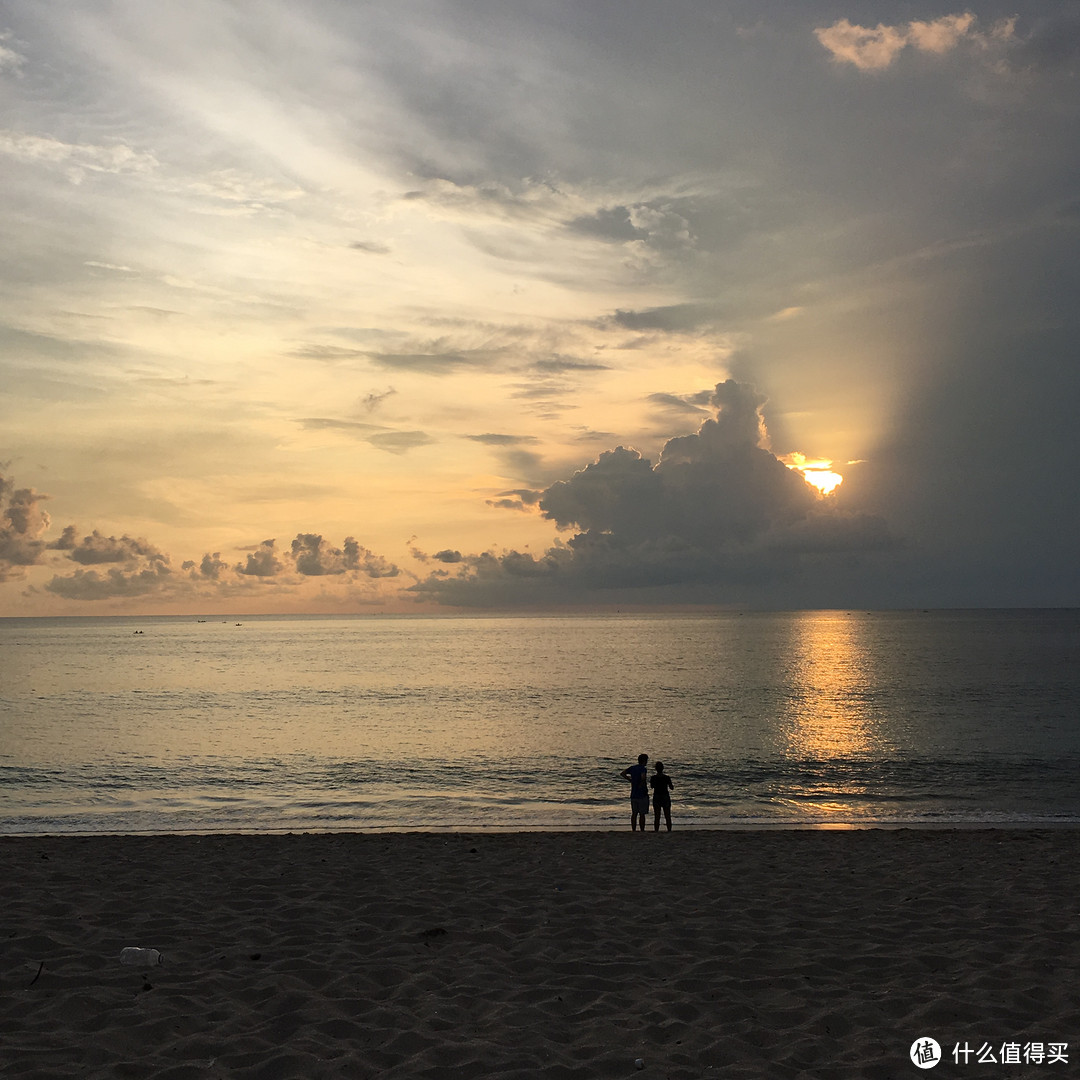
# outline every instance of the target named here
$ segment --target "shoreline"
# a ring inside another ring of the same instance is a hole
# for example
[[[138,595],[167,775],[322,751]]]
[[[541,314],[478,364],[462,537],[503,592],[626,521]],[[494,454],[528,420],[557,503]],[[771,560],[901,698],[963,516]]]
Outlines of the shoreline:
[[[474,822],[464,825],[385,825],[368,823],[354,828],[333,827],[315,828],[292,825],[275,828],[220,828],[161,830],[116,830],[6,831],[0,826],[0,840],[46,838],[131,838],[333,836],[474,835],[481,836],[618,834],[631,831],[627,825],[610,823],[599,824],[479,825]],[[1046,831],[1050,832],[1080,830],[1080,819],[1036,819],[1032,820],[888,821],[820,821],[816,822],[772,821],[701,823],[675,821],[673,831],[684,833],[786,833],[904,831],[921,832]],[[653,832],[652,820],[649,816],[646,832]]]
[[[629,829],[574,831],[0,836],[0,896],[5,945],[0,998],[0,1056],[10,1077],[310,1078],[351,1077],[625,1077],[892,1077],[915,1074],[908,1053],[913,1040],[933,1036],[948,1056],[955,1045],[1067,1043],[1070,1063],[1080,1060],[1080,1008],[1074,991],[1080,958],[1080,830],[1012,826],[971,829],[678,829],[641,842]],[[120,964],[119,950],[131,945],[160,949],[165,963],[145,971]],[[973,1066],[997,1077],[1068,1074],[1068,1066]]]

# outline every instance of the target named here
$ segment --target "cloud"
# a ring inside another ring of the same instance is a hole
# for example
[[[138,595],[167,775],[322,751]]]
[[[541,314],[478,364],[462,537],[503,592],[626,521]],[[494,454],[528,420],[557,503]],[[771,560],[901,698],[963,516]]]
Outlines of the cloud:
[[[531,366],[535,370],[547,373],[566,373],[610,370],[610,366],[596,362],[583,361],[567,357],[557,356],[538,360]]]
[[[699,415],[706,411],[703,407],[710,403],[711,394],[708,392],[690,395],[679,395],[663,392],[659,392],[648,395],[648,401],[664,410]]]
[[[630,209],[623,205],[611,208],[601,208],[592,213],[572,219],[567,223],[568,229],[615,243],[623,243],[643,238],[646,234],[632,223]]]
[[[274,577],[284,570],[285,566],[279,559],[275,550],[276,541],[272,538],[262,542],[256,550],[248,554],[245,561],[235,566],[236,572],[241,575],[262,578]]]
[[[15,489],[13,482],[0,475],[0,539],[0,582],[22,578],[26,568],[38,564],[49,547],[42,538],[50,524],[50,516],[40,505],[47,497],[29,488]]]
[[[528,509],[521,499],[513,498],[498,498],[493,500],[486,500],[488,505],[498,509],[508,509],[525,512]]]
[[[26,58],[15,50],[5,43],[10,42],[12,35],[6,32],[0,34],[0,72],[7,71],[17,71],[26,63]]]
[[[151,566],[127,572],[115,566],[103,574],[95,570],[79,570],[67,577],[56,575],[44,586],[45,590],[62,598],[86,601],[145,596],[150,593],[158,592],[172,581],[172,575],[168,566],[159,562]]]
[[[658,248],[688,248],[694,243],[689,220],[674,209],[671,201],[654,200],[635,204],[599,208],[590,213],[573,218],[566,224],[570,230],[616,244],[642,243]]]
[[[530,489],[516,489],[502,493],[505,496],[512,496],[517,498],[523,503],[530,506],[537,504],[543,495],[543,491]]]
[[[1049,71],[1060,70],[1069,71],[1080,56],[1080,13],[1073,7],[1062,6],[1036,19],[1029,32],[1010,51],[1010,64],[1019,69]]]
[[[297,534],[291,545],[291,557],[297,572],[305,576],[341,575],[351,572],[361,573],[372,578],[393,577],[398,575],[399,570],[396,566],[362,546],[352,537],[347,536],[340,550],[325,543],[321,534]]]
[[[465,438],[486,445],[499,447],[516,446],[524,444],[533,444],[539,441],[535,436],[528,436],[493,433],[487,433],[476,435],[466,435]]]
[[[60,538],[48,545],[51,550],[72,551],[78,543],[77,536],[77,528],[73,525],[68,525],[63,530]]]
[[[17,490],[10,481],[0,475],[0,504],[4,507],[0,520],[0,582],[23,578],[27,567],[43,564],[46,551],[62,552],[66,558],[83,566],[115,564],[105,573],[81,569],[69,576],[55,575],[44,587],[46,591],[67,599],[90,600],[143,595],[160,590],[172,580],[169,558],[146,540],[127,536],[105,536],[96,530],[80,539],[74,526],[66,526],[58,539],[47,543],[43,537],[50,525],[50,516],[39,505],[48,497],[27,488]]]
[[[390,387],[381,393],[377,393],[373,391],[366,394],[360,402],[360,406],[364,412],[371,413],[379,409],[387,399],[396,394],[398,392],[392,387]]]
[[[715,322],[717,314],[714,305],[695,303],[685,303],[653,308],[638,311],[617,309],[612,317],[614,324],[625,329],[638,331],[655,330],[671,333],[692,333],[708,327]]]
[[[305,430],[317,431],[321,430],[338,431],[358,437],[380,450],[399,455],[407,453],[411,449],[434,443],[435,439],[423,431],[391,431],[385,426],[356,421],[340,420],[330,418],[308,417],[298,421]]]
[[[204,554],[198,566],[192,560],[185,561],[182,565],[182,569],[189,571],[191,577],[196,580],[201,579],[213,581],[217,581],[221,579],[223,573],[229,569],[228,563],[222,560],[220,551],[212,554],[208,553]]]
[[[159,599],[194,601],[235,596],[242,587],[246,595],[266,584],[296,586],[308,578],[332,578],[351,586],[363,579],[393,579],[402,572],[394,563],[360,544],[352,535],[338,548],[316,533],[299,531],[287,550],[279,550],[275,539],[266,539],[251,550],[241,562],[230,564],[219,551],[181,562],[182,575],[171,570],[169,556],[145,539],[104,534],[96,529],[80,539],[74,526],[67,526],[57,540],[47,543],[41,538],[50,521],[38,504],[43,497],[27,489],[15,490],[9,482],[0,477],[0,497],[6,504],[4,512],[5,527],[0,530],[0,581],[23,576],[23,568],[39,564],[47,551],[63,552],[66,559],[81,565],[73,574],[56,574],[43,587],[45,591],[66,600],[89,601],[155,596]]]
[[[941,55],[953,49],[973,29],[976,19],[970,12],[959,15],[948,15],[929,22],[913,21],[908,24],[908,39],[911,45],[918,50]]]
[[[79,539],[75,526],[66,526],[59,539],[48,545],[49,550],[62,551],[67,559],[83,567],[108,566],[106,571],[79,569],[68,575],[55,574],[44,586],[45,591],[66,599],[85,601],[138,597],[172,590],[178,581],[170,566],[170,557],[143,538],[135,538],[126,534],[106,536],[96,529]]]
[[[489,358],[486,354],[448,353],[375,353],[369,352],[364,354],[380,367],[392,370],[443,376],[451,374],[462,369],[479,368],[488,366]]]
[[[366,350],[326,344],[310,344],[291,351],[288,355],[301,359],[313,359],[330,363],[347,360],[352,360],[365,358],[370,355]]]
[[[276,578],[284,574],[295,573],[305,577],[342,576],[378,578],[396,577],[401,572],[396,565],[361,545],[352,537],[347,537],[340,549],[325,542],[319,533],[297,533],[288,552],[278,552],[275,539],[266,540],[254,551],[249,553],[244,563],[236,565],[235,569],[238,574],[265,579]]]
[[[1015,20],[999,20],[987,33],[976,29],[976,16],[970,13],[945,15],[930,22],[913,21],[903,26],[880,24],[873,28],[853,24],[845,18],[829,26],[815,29],[814,33],[821,45],[828,50],[836,61],[849,63],[863,71],[880,71],[889,68],[905,48],[938,56],[951,52],[964,42],[982,51],[1009,41],[1013,37]]]
[[[531,508],[536,506],[543,494],[542,490],[527,488],[519,488],[502,492],[494,499],[486,500],[486,504],[497,509],[507,509],[524,512],[528,512]]]
[[[144,559],[151,563],[168,563],[168,558],[146,540],[134,538],[124,535],[120,537],[111,536],[105,537],[95,529],[91,534],[72,544],[68,551],[68,557],[83,565],[90,565],[114,563],[133,563]]]
[[[374,241],[354,241],[349,244],[350,249],[364,252],[370,254],[385,255],[390,253],[391,249],[387,244]]]
[[[398,455],[404,454],[412,449],[434,443],[434,439],[426,433],[421,431],[397,431],[374,435],[367,439],[370,444],[381,450]]]
[[[301,418],[298,422],[304,430],[339,430],[351,433],[358,433],[365,436],[374,432],[386,432],[386,426],[356,421],[342,420],[318,417]]]
[[[503,180],[485,180],[475,183],[459,182],[443,177],[433,177],[425,181],[423,188],[407,191],[401,197],[404,202],[422,203],[443,215],[451,217],[479,215],[504,220],[553,217],[557,208],[565,202],[565,196],[559,189],[542,180],[534,180],[527,177]]]
[[[106,145],[66,143],[52,137],[35,135],[4,129],[0,133],[0,152],[24,163],[64,167],[68,180],[80,184],[87,174],[147,174],[157,169],[158,163],[152,154],[137,150],[121,142],[116,142]]]
[[[749,386],[730,380],[716,385],[709,398],[715,416],[704,421],[695,434],[669,439],[655,465],[630,447],[615,447],[567,480],[555,482],[540,495],[539,508],[562,531],[576,530],[574,536],[537,557],[516,551],[465,556],[457,576],[433,575],[410,589],[417,594],[451,604],[523,602],[525,595],[535,601],[567,602],[585,596],[584,590],[637,589],[698,583],[713,587],[712,599],[749,582],[762,584],[796,576],[821,560],[843,559],[885,550],[896,543],[882,518],[845,509],[835,497],[824,498],[766,448],[768,437],[761,411],[766,399]]]

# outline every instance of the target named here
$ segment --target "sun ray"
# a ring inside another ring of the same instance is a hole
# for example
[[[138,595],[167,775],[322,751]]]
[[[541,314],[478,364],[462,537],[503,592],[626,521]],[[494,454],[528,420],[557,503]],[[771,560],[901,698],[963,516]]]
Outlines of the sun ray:
[[[807,483],[814,487],[824,496],[832,494],[843,481],[843,476],[832,470],[833,461],[826,459],[809,459],[802,452],[794,451],[778,459],[789,468],[802,474]]]

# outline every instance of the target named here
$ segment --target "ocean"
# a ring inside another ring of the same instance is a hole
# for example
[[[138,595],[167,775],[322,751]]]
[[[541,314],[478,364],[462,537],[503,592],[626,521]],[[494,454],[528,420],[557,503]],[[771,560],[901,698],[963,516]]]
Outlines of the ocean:
[[[493,617],[419,616],[0,619],[0,834],[562,829],[609,829],[629,825],[628,785],[618,774],[644,751],[672,776],[675,828],[1080,824],[1080,612],[1074,610],[726,613],[718,614]]]

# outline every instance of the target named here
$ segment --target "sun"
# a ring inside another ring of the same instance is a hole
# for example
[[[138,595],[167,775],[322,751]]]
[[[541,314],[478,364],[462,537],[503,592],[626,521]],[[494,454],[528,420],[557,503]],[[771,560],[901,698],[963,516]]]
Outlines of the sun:
[[[802,474],[806,482],[815,488],[824,496],[832,494],[843,481],[843,476],[832,470],[833,461],[825,459],[808,459],[803,453],[795,451],[778,459],[789,468]]]
[[[803,469],[803,475],[805,480],[820,491],[824,495],[830,495],[842,483],[843,479],[842,475],[827,469]]]

